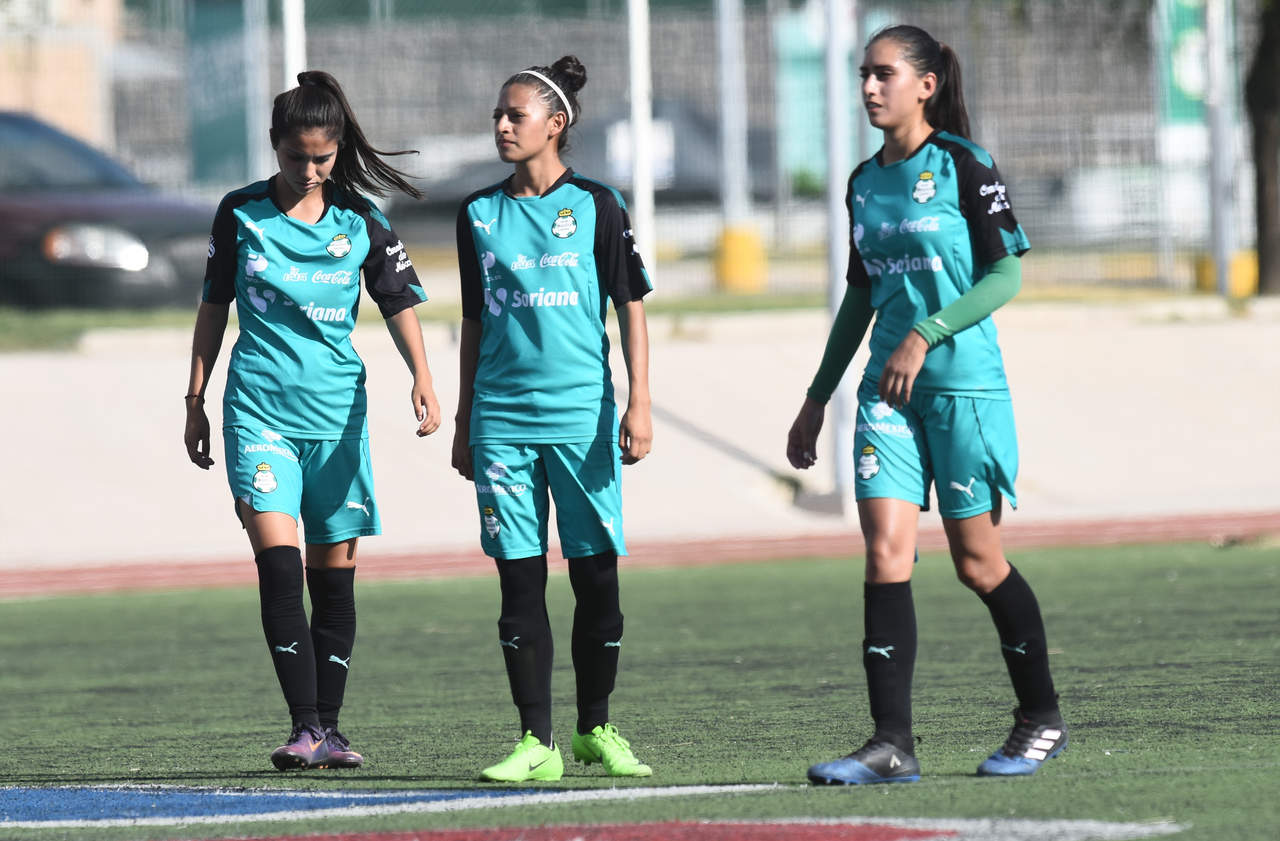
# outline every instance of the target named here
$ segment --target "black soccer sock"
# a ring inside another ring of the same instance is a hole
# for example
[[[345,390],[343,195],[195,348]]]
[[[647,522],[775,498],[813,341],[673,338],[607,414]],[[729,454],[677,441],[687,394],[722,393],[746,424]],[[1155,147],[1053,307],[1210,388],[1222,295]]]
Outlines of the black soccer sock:
[[[572,656],[575,672],[578,712],[577,733],[590,733],[594,727],[606,724],[609,719],[609,697],[614,687],[623,632],[623,616],[620,612],[617,555],[611,551],[591,556],[568,559],[569,576],[576,600],[572,636]]]
[[[263,550],[256,557],[258,572],[262,624],[277,676],[294,724],[319,725],[317,708],[316,673],[311,637],[303,602],[303,567],[300,549],[292,546],[275,546]]]
[[[356,631],[356,613],[353,588],[355,568],[306,568],[306,580],[312,607],[310,630],[316,666],[317,707],[320,724],[325,727],[337,727],[339,713],[342,706]]]
[[[1009,576],[988,594],[978,594],[988,608],[998,632],[1003,656],[1023,715],[1034,721],[1055,722],[1059,717],[1057,699],[1049,667],[1044,625],[1035,595],[1016,568],[1011,565]]]
[[[545,591],[547,579],[547,563],[545,554],[529,558],[497,560],[502,596],[501,616],[498,623],[500,644],[509,680],[513,700],[519,710],[522,732],[530,731],[545,745],[552,746],[551,703],[551,677],[554,649],[549,620],[545,604]]]
[[[911,587],[908,581],[888,584],[864,583],[864,619],[863,662],[867,677],[871,714],[876,727],[875,738],[889,742],[904,752],[913,753],[911,691],[917,647],[917,630]]]

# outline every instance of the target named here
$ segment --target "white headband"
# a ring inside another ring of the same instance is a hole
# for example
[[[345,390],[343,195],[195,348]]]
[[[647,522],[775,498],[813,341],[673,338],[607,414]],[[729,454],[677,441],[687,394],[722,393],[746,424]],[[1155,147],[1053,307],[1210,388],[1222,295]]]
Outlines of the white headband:
[[[573,111],[568,99],[560,87],[555,84],[551,79],[536,71],[530,69],[521,71],[516,75],[524,74],[531,75],[541,80],[555,92],[564,105],[568,118],[568,125],[573,124]]]

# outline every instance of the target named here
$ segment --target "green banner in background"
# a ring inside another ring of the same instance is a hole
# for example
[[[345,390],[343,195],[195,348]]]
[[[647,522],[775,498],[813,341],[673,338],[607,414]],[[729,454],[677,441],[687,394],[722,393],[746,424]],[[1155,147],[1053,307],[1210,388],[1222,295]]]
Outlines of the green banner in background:
[[[191,136],[192,173],[196,181],[230,185],[245,182],[248,168],[247,132],[245,102],[246,83],[243,40],[244,16],[242,0],[188,0],[187,29],[188,51],[188,101]]]
[[[1156,34],[1160,88],[1160,121],[1165,124],[1178,123],[1203,124],[1205,118],[1204,101],[1207,85],[1207,47],[1205,27],[1205,0],[1158,0],[1156,14]]]

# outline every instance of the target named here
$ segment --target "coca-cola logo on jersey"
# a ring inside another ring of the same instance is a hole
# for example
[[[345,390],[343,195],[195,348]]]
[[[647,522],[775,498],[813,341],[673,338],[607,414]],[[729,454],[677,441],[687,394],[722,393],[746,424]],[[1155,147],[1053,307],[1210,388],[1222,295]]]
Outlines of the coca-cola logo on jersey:
[[[577,267],[579,263],[580,252],[564,252],[559,254],[553,254],[545,253],[537,260],[531,257],[521,254],[511,263],[510,268],[514,271],[520,271],[535,268],[562,267]]]
[[[319,284],[347,285],[351,283],[353,276],[353,272],[349,270],[339,270],[331,272],[326,272],[318,270],[311,275],[311,282]]]

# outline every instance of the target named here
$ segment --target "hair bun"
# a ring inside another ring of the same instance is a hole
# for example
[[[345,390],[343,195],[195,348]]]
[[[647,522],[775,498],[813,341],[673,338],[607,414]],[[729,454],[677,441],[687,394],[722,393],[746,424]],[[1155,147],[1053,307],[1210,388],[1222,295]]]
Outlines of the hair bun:
[[[550,68],[554,76],[563,82],[563,86],[569,91],[575,93],[583,88],[587,81],[587,73],[585,67],[576,56],[566,55],[555,62]]]

